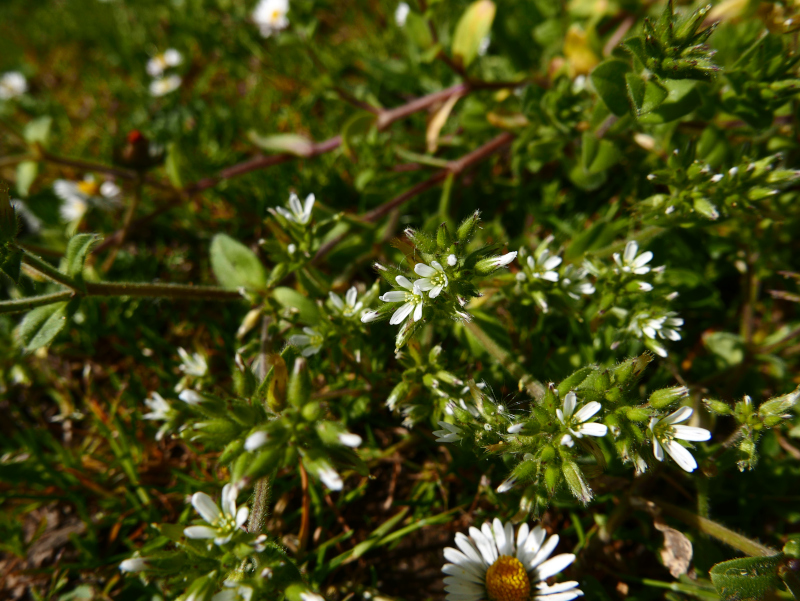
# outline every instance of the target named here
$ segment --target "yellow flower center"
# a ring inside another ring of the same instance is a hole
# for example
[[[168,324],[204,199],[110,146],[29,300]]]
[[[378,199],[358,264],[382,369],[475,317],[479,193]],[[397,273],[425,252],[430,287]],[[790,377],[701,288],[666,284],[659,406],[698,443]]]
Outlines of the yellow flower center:
[[[99,186],[97,182],[84,180],[77,183],[77,189],[82,193],[88,196],[96,196],[99,192]]]
[[[503,555],[489,567],[486,573],[485,583],[490,601],[528,601],[531,590],[530,580],[522,563],[515,557]]]
[[[282,14],[280,10],[274,10],[272,14],[272,21],[275,22],[279,20]]]

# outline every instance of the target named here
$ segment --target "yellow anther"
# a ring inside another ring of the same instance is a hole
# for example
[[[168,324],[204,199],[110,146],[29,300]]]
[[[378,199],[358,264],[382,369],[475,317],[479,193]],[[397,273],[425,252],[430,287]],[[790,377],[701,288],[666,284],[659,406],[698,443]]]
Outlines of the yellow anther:
[[[99,186],[97,182],[88,180],[84,180],[77,183],[77,187],[80,192],[88,196],[96,196],[99,192]]]
[[[528,601],[531,590],[530,580],[524,566],[517,558],[503,555],[487,569],[485,581],[487,592],[491,601]]]

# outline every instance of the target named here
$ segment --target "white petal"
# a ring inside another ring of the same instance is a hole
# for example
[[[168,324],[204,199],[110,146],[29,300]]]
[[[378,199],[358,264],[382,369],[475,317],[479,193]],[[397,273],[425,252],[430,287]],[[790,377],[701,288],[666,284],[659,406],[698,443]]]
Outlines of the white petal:
[[[236,515],[236,520],[235,520],[237,528],[241,528],[247,521],[249,515],[249,511],[248,507],[244,506],[240,507]]]
[[[527,523],[523,523],[519,528],[517,534],[516,541],[517,557],[521,549],[523,549],[524,545],[529,533],[529,527]],[[522,563],[524,564],[524,560]]]
[[[662,446],[654,435],[653,440],[653,452],[656,459],[663,462],[665,455]]]
[[[311,342],[311,338],[306,335],[299,334],[297,335],[293,335],[288,338],[289,345],[297,346],[307,346]]]
[[[536,572],[538,580],[542,581],[562,571],[575,561],[575,554],[561,554],[550,559],[538,566]]]
[[[137,572],[145,570],[149,568],[145,558],[135,557],[137,558],[131,558],[124,560],[120,563],[119,568],[121,571],[130,572]]]
[[[677,438],[684,440],[697,442],[710,440],[711,436],[711,432],[703,428],[680,425],[674,425],[672,428],[673,435]]]
[[[559,276],[557,272],[553,271],[548,271],[541,274],[539,278],[552,282],[557,282],[559,278]]]
[[[601,410],[602,406],[599,402],[593,401],[588,403],[575,413],[574,417],[577,422],[585,422]]]
[[[395,311],[390,320],[390,325],[395,325],[399,324],[405,320],[407,316],[411,313],[414,308],[414,303],[405,303],[399,308]]]
[[[519,422],[508,427],[507,432],[511,434],[515,434],[518,433],[524,428],[525,424],[524,422]]]
[[[343,486],[343,482],[339,474],[332,467],[323,467],[318,473],[320,479],[326,487],[334,491],[337,491],[341,490]]]
[[[541,548],[542,544],[546,537],[546,531],[541,526],[537,526],[532,529],[523,545],[523,549],[526,555],[527,561],[523,561],[521,557],[520,559],[526,567]],[[519,549],[518,551],[518,558],[519,556]]]
[[[409,290],[413,290],[413,286],[411,282],[405,277],[401,275],[395,278],[396,281],[400,286]]]
[[[650,251],[647,251],[636,257],[631,266],[635,268],[640,268],[652,260],[654,254]]]
[[[443,288],[443,286],[441,285],[437,285],[430,290],[429,294],[429,298],[433,299],[434,298],[438,297],[438,296],[441,292]]]
[[[313,193],[308,195],[305,201],[303,211],[304,216],[305,216],[307,220],[310,216],[315,202],[315,196]]]
[[[230,484],[226,484],[223,488],[221,498],[221,507],[223,514],[229,517],[234,516],[236,512],[236,503],[237,489]]]
[[[191,526],[184,529],[184,535],[193,539],[211,539],[217,537],[217,531],[213,528],[206,526]]]
[[[576,581],[567,581],[549,586],[545,583],[539,583],[536,588],[537,588],[536,595],[546,595],[555,593],[559,593],[576,588],[580,584]],[[577,592],[581,594],[581,591]]]
[[[546,601],[569,601],[583,595],[582,591],[578,589],[574,589],[569,591],[551,594],[535,594],[533,598],[537,600]]]
[[[289,221],[296,222],[294,215],[283,207],[275,207],[275,211],[280,215]]]
[[[603,424],[593,422],[591,423],[586,423],[581,425],[577,430],[580,434],[585,435],[598,437],[602,437],[606,435],[608,430],[607,426]]]
[[[419,321],[422,317],[423,305],[423,303],[419,302],[416,306],[413,317],[415,322]]]
[[[290,209],[295,216],[299,216],[303,213],[303,208],[300,202],[298,196],[294,193],[290,193],[289,205]]]
[[[478,584],[483,584],[483,581],[480,576],[473,571],[459,565],[451,564],[446,564],[441,571],[446,574],[470,582]]]
[[[486,569],[488,567],[482,557],[469,538],[462,533],[457,533],[455,537],[455,544],[459,547],[460,551],[450,548],[451,556],[447,556],[448,549],[445,549],[445,559],[474,572],[479,576],[483,577]]]
[[[568,392],[563,401],[563,411],[565,420],[568,420],[572,415],[575,409],[577,402],[577,397],[573,391]]]
[[[202,492],[197,492],[192,495],[191,502],[198,513],[205,521],[211,524],[215,523],[222,515],[221,511],[214,501],[206,494]]]
[[[546,560],[550,556],[557,546],[559,541],[559,535],[553,535],[544,543],[535,555],[531,558],[529,564],[525,567],[529,570],[538,566]]]
[[[433,268],[423,263],[417,263],[414,268],[415,273],[423,277],[430,277],[436,275],[437,271]]]
[[[334,307],[339,310],[343,310],[344,304],[339,296],[333,292],[329,292],[329,298]]]
[[[674,461],[683,469],[688,472],[694,471],[697,467],[696,461],[689,451],[685,447],[674,441],[667,441],[665,444],[667,452]]]
[[[434,286],[433,282],[428,278],[422,278],[414,282],[414,288],[424,292],[431,290]]]
[[[349,307],[355,307],[357,299],[357,290],[355,286],[354,286],[347,290],[345,297],[346,302]]]
[[[457,576],[450,576],[443,579],[448,592],[460,594],[473,594],[480,593],[485,590],[482,582],[477,583],[467,580],[465,580]]]
[[[407,293],[400,291],[389,291],[379,298],[385,302],[400,302],[405,301]]]
[[[265,445],[269,439],[267,433],[262,431],[259,431],[252,434],[247,438],[245,442],[244,447],[246,451],[251,452]]]
[[[501,521],[497,518],[495,518],[492,523],[492,528],[495,541],[500,555],[506,555],[513,556],[512,543],[512,539],[507,539],[505,529]]]
[[[438,261],[434,260],[432,260],[430,265],[439,272],[443,273],[444,271],[443,267],[442,266]]]
[[[485,536],[481,531],[474,527],[470,527],[469,532],[471,537],[484,560],[487,565],[493,564],[497,558],[497,551],[492,537],[491,539]]]
[[[630,240],[626,245],[624,252],[623,259],[624,263],[629,264],[634,260],[638,251],[638,243],[634,240]]]
[[[685,421],[690,418],[693,413],[693,409],[687,406],[683,406],[662,420],[666,424],[673,424]]]
[[[322,347],[319,344],[314,346],[308,346],[301,351],[302,356],[309,357],[315,354],[319,353]]]
[[[542,269],[545,271],[550,271],[559,266],[562,262],[562,257],[558,256],[553,256],[546,259],[542,265]]]

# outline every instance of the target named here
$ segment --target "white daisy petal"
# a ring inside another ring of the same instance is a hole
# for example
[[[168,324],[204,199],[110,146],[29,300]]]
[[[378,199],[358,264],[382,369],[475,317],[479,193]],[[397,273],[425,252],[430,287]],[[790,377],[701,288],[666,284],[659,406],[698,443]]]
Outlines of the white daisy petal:
[[[476,546],[487,565],[491,565],[497,558],[497,552],[493,540],[488,539],[481,531],[474,527],[469,527],[469,533]]]
[[[575,554],[561,554],[550,559],[539,565],[536,571],[537,577],[540,580],[544,580],[562,571],[575,561]]]
[[[559,535],[553,535],[544,543],[538,551],[531,559],[527,567],[528,570],[535,568],[545,561],[550,556],[557,546],[559,541]]]

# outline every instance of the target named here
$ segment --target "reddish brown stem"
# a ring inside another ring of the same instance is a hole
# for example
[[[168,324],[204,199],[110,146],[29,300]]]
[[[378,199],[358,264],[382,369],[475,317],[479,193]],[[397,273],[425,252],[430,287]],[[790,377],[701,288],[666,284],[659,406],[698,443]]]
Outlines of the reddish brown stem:
[[[309,482],[307,472],[302,461],[298,462],[301,479],[302,503],[301,525],[298,537],[299,540],[298,547],[299,552],[303,552],[306,548],[310,531],[310,497],[308,487]]]

